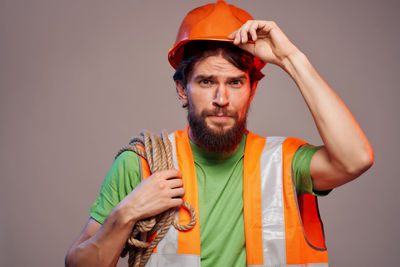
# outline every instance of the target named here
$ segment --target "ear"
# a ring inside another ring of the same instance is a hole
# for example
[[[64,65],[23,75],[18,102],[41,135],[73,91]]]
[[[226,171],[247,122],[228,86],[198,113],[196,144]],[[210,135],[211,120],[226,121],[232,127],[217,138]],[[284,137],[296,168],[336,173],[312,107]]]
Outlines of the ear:
[[[256,90],[258,83],[258,81],[254,81],[251,89],[250,102],[251,103],[253,99],[254,95],[255,97]]]
[[[178,80],[176,82],[175,80],[176,88],[176,89],[183,106],[187,106],[188,104],[187,92],[182,81]]]

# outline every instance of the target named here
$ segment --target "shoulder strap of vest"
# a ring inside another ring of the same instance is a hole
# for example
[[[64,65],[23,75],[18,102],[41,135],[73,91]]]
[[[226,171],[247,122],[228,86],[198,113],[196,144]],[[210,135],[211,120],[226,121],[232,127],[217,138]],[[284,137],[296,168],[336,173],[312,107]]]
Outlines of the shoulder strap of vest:
[[[265,137],[261,137],[250,132],[248,132],[246,140],[243,167],[243,185],[244,221],[245,229],[246,251],[247,265],[263,265],[263,251],[262,228],[261,186],[260,165],[260,157],[265,145],[266,139]]]
[[[192,205],[197,215],[197,219],[196,223],[192,229],[184,232],[179,230],[178,235],[178,254],[183,254],[200,255],[200,236],[199,213],[198,189],[196,172],[192,153],[189,140],[188,130],[188,126],[185,131],[177,131],[174,133],[176,149],[176,156],[178,164],[175,168],[179,168],[181,172],[185,191],[184,200]],[[188,223],[190,220],[190,215],[182,206],[179,210],[179,223],[183,225]]]
[[[149,166],[147,160],[138,154],[137,155],[138,159],[140,168],[141,176],[141,181],[142,181],[150,176],[151,174]],[[144,150],[144,148],[140,146],[137,146],[141,149]]]

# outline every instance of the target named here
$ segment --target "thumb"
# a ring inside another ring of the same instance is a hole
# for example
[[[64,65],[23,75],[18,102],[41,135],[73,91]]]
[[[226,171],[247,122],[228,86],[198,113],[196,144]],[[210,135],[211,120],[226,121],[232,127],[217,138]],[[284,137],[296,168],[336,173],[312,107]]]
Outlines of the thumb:
[[[248,43],[242,44],[242,43],[238,45],[239,49],[240,47],[241,49],[246,51],[253,55],[254,55],[255,49],[255,44]]]

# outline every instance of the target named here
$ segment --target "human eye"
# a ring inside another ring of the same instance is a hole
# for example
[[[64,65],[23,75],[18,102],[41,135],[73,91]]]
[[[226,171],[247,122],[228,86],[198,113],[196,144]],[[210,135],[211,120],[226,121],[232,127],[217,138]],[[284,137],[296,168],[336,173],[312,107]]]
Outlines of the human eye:
[[[243,81],[239,79],[235,80],[230,81],[231,86],[236,87],[241,87],[243,85]]]
[[[208,87],[212,85],[213,82],[211,80],[207,79],[203,79],[199,81],[199,84],[204,87]]]

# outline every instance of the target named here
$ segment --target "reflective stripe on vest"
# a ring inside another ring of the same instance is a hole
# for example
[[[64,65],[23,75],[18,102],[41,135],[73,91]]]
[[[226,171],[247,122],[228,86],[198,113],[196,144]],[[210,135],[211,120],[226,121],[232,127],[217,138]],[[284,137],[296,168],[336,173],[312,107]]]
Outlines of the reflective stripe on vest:
[[[321,267],[328,266],[328,256],[324,241],[323,226],[319,216],[316,197],[308,194],[297,198],[293,180],[291,166],[293,156],[297,150],[304,142],[295,138],[273,137],[264,138],[248,132],[243,167],[243,189],[245,233],[247,266],[298,266]],[[194,228],[185,232],[179,232],[172,226],[158,245],[146,266],[200,266],[200,227],[198,220]],[[173,148],[174,166],[181,171],[185,190],[184,200],[190,203],[194,207],[199,221],[199,208],[196,172],[188,136],[188,129],[184,131],[178,131],[169,135]],[[184,208],[180,208],[175,215],[181,224],[186,224],[189,220],[188,212]],[[150,175],[146,161],[141,160],[143,178]]]

